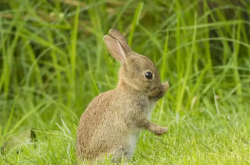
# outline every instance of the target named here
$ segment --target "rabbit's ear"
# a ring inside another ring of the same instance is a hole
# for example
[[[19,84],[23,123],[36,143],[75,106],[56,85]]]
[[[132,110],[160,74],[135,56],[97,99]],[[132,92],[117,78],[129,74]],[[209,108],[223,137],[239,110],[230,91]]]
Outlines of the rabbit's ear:
[[[127,52],[132,52],[132,50],[129,46],[125,38],[124,37],[118,30],[114,29],[110,29],[109,31],[109,35],[118,40],[122,46],[125,51],[125,52],[129,53]]]
[[[113,57],[120,62],[123,63],[125,62],[125,52],[122,47],[120,43],[114,38],[110,36],[106,35],[105,35],[103,39],[105,43],[108,50]]]

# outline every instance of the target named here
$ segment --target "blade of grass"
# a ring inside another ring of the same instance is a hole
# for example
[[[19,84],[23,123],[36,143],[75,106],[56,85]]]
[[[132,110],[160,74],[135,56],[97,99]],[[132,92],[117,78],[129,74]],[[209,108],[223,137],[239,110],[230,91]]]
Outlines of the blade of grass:
[[[137,7],[134,15],[133,22],[131,24],[131,28],[128,40],[128,43],[131,47],[132,45],[132,40],[134,35],[135,27],[138,26],[140,17],[144,4],[143,2],[140,2]]]

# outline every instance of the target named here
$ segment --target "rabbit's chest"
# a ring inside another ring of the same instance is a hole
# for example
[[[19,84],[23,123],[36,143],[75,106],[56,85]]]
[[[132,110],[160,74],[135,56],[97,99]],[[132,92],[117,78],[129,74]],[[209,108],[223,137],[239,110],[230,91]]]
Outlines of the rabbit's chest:
[[[155,102],[152,102],[146,99],[144,100],[142,100],[134,103],[136,104],[135,108],[136,106],[135,110],[140,113],[142,114],[140,115],[144,115],[148,118],[146,119],[150,119],[151,118],[151,114],[153,109],[155,105]]]
[[[133,106],[138,109],[140,109],[144,112],[147,112],[151,110],[154,105],[154,103],[153,105],[150,101],[144,100],[137,100],[139,101],[135,101],[131,103],[135,105]]]
[[[151,118],[152,111],[155,105],[155,102],[149,102],[149,106],[147,110],[146,109],[147,114],[146,112],[147,116],[147,119],[150,120]]]
[[[130,145],[129,149],[128,153],[129,151],[129,157],[132,157],[133,154],[135,149],[137,140],[139,135],[137,134],[131,134],[129,138],[129,145]]]

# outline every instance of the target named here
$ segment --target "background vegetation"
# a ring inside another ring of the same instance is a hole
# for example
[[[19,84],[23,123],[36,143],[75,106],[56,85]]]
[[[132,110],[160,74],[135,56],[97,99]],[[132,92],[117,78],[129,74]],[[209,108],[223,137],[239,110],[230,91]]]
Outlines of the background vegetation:
[[[250,44],[249,17],[250,5],[248,0],[184,0],[146,0],[142,1],[130,0],[126,1],[110,0],[97,1],[93,0],[84,1],[62,0],[1,0],[0,7],[0,145],[4,146],[0,155],[0,164],[76,164],[75,147],[75,138],[79,118],[90,101],[100,93],[116,87],[118,78],[117,76],[119,65],[109,54],[102,39],[110,28],[116,28],[123,32],[134,51],[147,56],[156,64],[159,69],[162,80],[168,80],[171,86],[166,96],[157,104],[152,117],[153,122],[169,127],[169,134],[162,137],[157,137],[144,130],[139,140],[136,151],[131,164],[250,164],[250,114],[249,110],[250,88]],[[6,146],[6,140],[19,135],[24,131],[32,128],[37,136],[37,141],[29,141],[16,145],[11,141]]]

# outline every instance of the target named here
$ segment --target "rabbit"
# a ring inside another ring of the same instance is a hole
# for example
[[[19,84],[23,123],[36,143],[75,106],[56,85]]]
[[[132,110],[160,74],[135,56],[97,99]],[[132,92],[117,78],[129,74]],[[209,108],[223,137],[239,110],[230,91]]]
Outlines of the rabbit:
[[[147,57],[132,51],[122,34],[117,30],[111,29],[108,35],[105,35],[103,39],[108,50],[115,59],[121,63],[121,67],[119,71],[119,81],[117,87],[114,89],[100,94],[92,100],[80,118],[79,125],[77,132],[77,143],[76,147],[78,160],[84,161],[82,160],[97,161],[104,161],[107,157],[111,158],[112,162],[118,163],[122,161],[128,162],[132,157],[136,146],[136,142],[140,132],[142,129],[146,129],[157,135],[165,134],[168,130],[168,128],[159,126],[149,121],[151,115],[151,111],[157,101],[164,96],[169,86],[168,82],[162,83],[157,69],[153,62]]]

